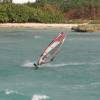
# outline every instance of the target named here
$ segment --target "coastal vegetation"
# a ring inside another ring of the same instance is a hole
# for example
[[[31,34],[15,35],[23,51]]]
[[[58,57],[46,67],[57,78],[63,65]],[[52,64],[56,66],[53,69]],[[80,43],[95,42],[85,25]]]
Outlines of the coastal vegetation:
[[[6,22],[13,23],[20,23],[31,22],[48,23],[75,23],[88,22],[86,21],[93,23],[100,23],[100,0],[36,0],[36,2],[34,3],[29,3],[29,2],[26,4],[16,4],[12,3],[12,0],[0,0],[0,23],[8,23]]]
[[[64,22],[64,17],[61,11],[54,7],[54,6],[47,4],[43,6],[36,5],[34,4],[29,4],[31,3],[21,5],[21,4],[4,3],[3,3],[1,3],[0,6],[0,22],[3,23],[9,22],[12,23],[20,23],[29,22],[33,22],[48,23],[60,23]]]

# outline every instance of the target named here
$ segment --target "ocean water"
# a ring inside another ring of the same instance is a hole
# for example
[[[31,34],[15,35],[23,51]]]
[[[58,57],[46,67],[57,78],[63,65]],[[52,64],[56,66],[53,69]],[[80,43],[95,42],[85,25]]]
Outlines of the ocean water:
[[[70,30],[60,29],[0,29],[0,100],[100,100],[100,33],[83,33],[71,32]],[[33,65],[33,64],[37,59],[43,50],[43,48],[47,47],[48,43],[51,42],[52,38],[53,38],[59,34],[57,33],[62,32],[67,32],[67,37],[65,42],[61,49],[61,51],[57,56],[55,60],[51,63],[46,64],[41,66],[38,70],[34,70]]]

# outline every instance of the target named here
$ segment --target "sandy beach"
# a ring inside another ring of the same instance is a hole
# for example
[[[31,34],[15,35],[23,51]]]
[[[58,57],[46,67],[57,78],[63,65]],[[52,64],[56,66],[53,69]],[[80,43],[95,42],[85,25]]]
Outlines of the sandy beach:
[[[78,24],[52,24],[38,23],[0,23],[0,28],[31,28],[38,29],[51,28],[71,28],[75,26],[78,26]]]

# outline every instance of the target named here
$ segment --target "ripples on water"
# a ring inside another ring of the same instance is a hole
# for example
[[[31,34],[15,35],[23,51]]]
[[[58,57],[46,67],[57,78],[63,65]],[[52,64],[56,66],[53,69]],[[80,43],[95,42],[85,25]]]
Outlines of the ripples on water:
[[[43,30],[23,29],[0,29],[0,100],[100,100],[100,33],[83,33],[71,32],[70,30],[60,29],[47,29]],[[56,36],[59,32],[63,32],[62,31],[66,32],[67,30],[68,36],[64,44],[61,49],[61,51],[54,61],[54,62],[50,63],[40,66],[39,70],[32,70],[33,64],[37,59],[39,55],[43,52],[43,48],[47,47],[48,43],[51,42],[52,38]]]

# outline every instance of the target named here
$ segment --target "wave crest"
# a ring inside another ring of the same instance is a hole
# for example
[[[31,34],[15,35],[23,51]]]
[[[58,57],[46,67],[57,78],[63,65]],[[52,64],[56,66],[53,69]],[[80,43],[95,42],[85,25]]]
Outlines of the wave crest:
[[[50,98],[46,95],[35,94],[32,96],[32,100],[45,100]]]
[[[16,91],[7,89],[4,91],[6,95],[14,94],[25,95],[22,93],[20,93]]]

